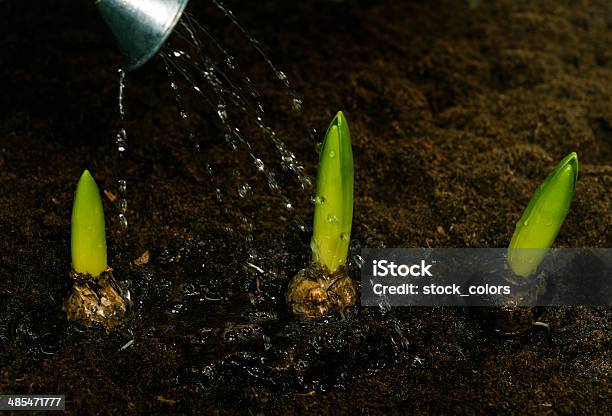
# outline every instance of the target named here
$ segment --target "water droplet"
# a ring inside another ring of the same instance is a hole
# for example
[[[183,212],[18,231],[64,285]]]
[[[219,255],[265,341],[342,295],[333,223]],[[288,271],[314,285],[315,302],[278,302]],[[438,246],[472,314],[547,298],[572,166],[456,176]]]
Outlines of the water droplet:
[[[548,219],[545,223],[545,226],[548,227],[552,226],[553,225],[553,221],[552,219]]]
[[[118,105],[120,118],[123,120],[125,117],[124,95],[125,85],[126,74],[123,69],[119,69],[118,74],[119,72],[119,86]]]
[[[528,220],[530,219],[526,219],[523,223],[523,227],[524,226],[526,227],[529,226],[530,221]]]
[[[271,338],[268,336],[264,334],[262,338],[263,340],[264,348],[267,352],[272,346]]]
[[[326,201],[324,196],[318,196],[318,195],[314,197],[314,203],[320,205],[324,204],[325,202]]]
[[[269,176],[268,179],[268,184],[270,189],[274,191],[277,191],[279,188],[279,186],[275,178],[271,176]]]
[[[288,198],[284,197],[283,198],[283,203],[285,207],[285,208],[290,210],[294,208],[293,207],[292,203]]]
[[[318,134],[317,130],[313,128],[313,129],[308,131],[308,136],[309,134],[310,139],[314,141]]]
[[[259,259],[259,255],[256,249],[253,248],[249,250],[248,258],[252,261],[255,261]]]
[[[127,229],[128,225],[128,223],[127,219],[123,213],[120,213],[118,216],[120,228]]]
[[[127,134],[126,130],[124,128],[120,129],[116,136],[116,143],[118,151],[122,153],[126,150],[127,146]]]
[[[265,170],[265,165],[263,161],[261,159],[257,158],[254,161],[254,163],[257,169],[262,172]]]
[[[309,177],[305,175],[301,175],[299,179],[303,190],[307,190],[312,188],[312,181]]]
[[[238,192],[240,197],[244,198],[248,196],[252,195],[252,189],[250,185],[251,184],[245,183],[239,187]]]
[[[209,176],[213,176],[214,172],[211,164],[207,163],[206,164],[206,169]]]
[[[126,180],[122,179],[119,179],[118,182],[119,192],[125,194],[127,190],[127,185]]]
[[[353,258],[354,263],[358,266],[357,267],[361,269],[364,263],[364,260],[362,256],[357,254]]]
[[[277,78],[281,81],[286,85],[288,85],[288,78],[285,73],[281,71],[277,71]]]
[[[223,104],[219,104],[217,107],[217,113],[220,119],[224,122],[226,122],[228,117],[227,112],[226,106]]]
[[[334,158],[336,155],[334,151],[333,150],[329,152],[329,156],[330,158]]]
[[[347,242],[349,241],[349,236],[348,234],[343,232],[343,233],[340,234],[340,237],[342,241]]]
[[[331,214],[329,214],[327,218],[328,222],[331,223],[337,222],[337,217],[335,215]]]
[[[296,227],[297,226],[300,231],[305,232],[306,230],[306,226],[304,222],[301,219],[297,218],[295,220]]]
[[[234,57],[231,55],[227,55],[225,58],[225,63],[228,68],[232,70],[235,70],[237,67],[236,61]]]
[[[296,97],[295,96],[292,100],[292,109],[296,112],[301,112],[303,109],[303,105],[302,100]]]

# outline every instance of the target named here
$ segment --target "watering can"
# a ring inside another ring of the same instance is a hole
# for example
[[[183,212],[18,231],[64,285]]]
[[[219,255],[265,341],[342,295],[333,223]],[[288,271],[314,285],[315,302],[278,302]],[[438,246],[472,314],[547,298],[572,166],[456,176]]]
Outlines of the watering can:
[[[118,45],[125,59],[125,70],[130,71],[138,68],[151,59],[164,43],[178,22],[189,0],[96,0],[96,6],[117,40]]]

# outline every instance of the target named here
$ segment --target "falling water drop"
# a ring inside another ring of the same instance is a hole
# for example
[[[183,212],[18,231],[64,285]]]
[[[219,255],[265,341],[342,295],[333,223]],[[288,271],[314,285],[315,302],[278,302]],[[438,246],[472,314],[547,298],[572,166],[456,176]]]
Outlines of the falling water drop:
[[[127,132],[124,126],[125,122],[125,116],[126,112],[124,100],[126,83],[126,72],[121,69],[118,70],[119,76],[118,109],[120,121],[120,128],[115,137],[115,144],[121,160],[127,149]],[[127,193],[127,187],[126,180],[122,178],[117,180],[120,198],[119,197],[118,206],[119,210],[118,217],[119,224],[122,229],[127,229],[128,225],[127,216],[126,218],[128,205],[126,197]]]
[[[283,204],[285,208],[289,210],[293,209],[293,205],[291,201],[288,198],[284,197],[283,198]]]
[[[278,183],[274,177],[270,174],[268,177],[268,182],[269,188],[273,191],[277,191],[279,190],[279,186]]]
[[[128,227],[128,223],[127,219],[123,213],[118,214],[119,224],[122,227],[120,228],[127,229]]]
[[[118,132],[116,136],[116,140],[117,150],[121,153],[125,152],[127,148],[127,133],[125,129],[121,128],[119,132]]]
[[[252,195],[252,189],[250,185],[251,184],[245,183],[239,186],[238,193],[241,198],[245,198],[248,196]]]
[[[219,104],[217,107],[217,113],[220,119],[224,122],[226,122],[228,117],[227,110],[225,104]]]
[[[254,163],[257,169],[262,172],[265,170],[265,165],[263,161],[261,159],[257,158],[258,159],[255,159]]]
[[[276,73],[277,77],[285,86],[289,87],[289,81],[287,75],[282,71],[277,71]]]
[[[356,254],[353,258],[354,263],[356,264],[359,269],[361,269],[364,263],[364,260],[362,256],[358,254]]]
[[[301,112],[303,109],[303,105],[302,100],[296,97],[295,96],[292,100],[292,109],[296,112]]]
[[[301,176],[300,177],[300,182],[303,190],[308,190],[312,188],[312,181],[308,176],[304,175],[303,175]]]
[[[119,114],[122,121],[125,117],[124,96],[125,84],[126,74],[124,70],[123,69],[119,69],[118,71],[119,75],[119,87],[118,104]]]

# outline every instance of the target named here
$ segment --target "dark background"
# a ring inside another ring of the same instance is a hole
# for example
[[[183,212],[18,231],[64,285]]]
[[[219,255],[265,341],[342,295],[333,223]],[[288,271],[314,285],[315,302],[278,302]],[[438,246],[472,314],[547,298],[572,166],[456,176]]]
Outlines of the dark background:
[[[296,225],[311,223],[310,194],[278,166],[279,154],[253,130],[245,130],[266,163],[277,171],[283,193],[295,203],[288,211],[241,152],[230,151],[213,110],[194,94],[184,93],[190,116],[187,126],[181,121],[159,57],[128,76],[126,96],[129,152],[120,160],[113,141],[118,128],[117,71],[121,61],[113,41],[91,1],[0,1],[0,82],[0,393],[65,393],[69,414],[295,413],[425,413],[486,414],[609,413],[612,398],[612,311],[608,308],[551,308],[540,319],[551,325],[551,334],[536,330],[503,340],[458,308],[355,309],[350,319],[302,323],[287,317],[282,293],[288,279],[308,263],[310,234]],[[352,131],[356,171],[352,255],[362,247],[505,247],[533,191],[560,159],[573,150],[580,155],[580,174],[574,203],[556,243],[561,247],[610,247],[612,146],[612,9],[608,1],[483,2],[471,8],[463,1],[418,2],[396,1],[227,2],[243,25],[261,41],[273,62],[288,75],[296,91],[304,97],[304,112],[293,113],[287,92],[236,29],[207,2],[192,0],[189,10],[232,50],[263,96],[269,120],[312,177],[316,173],[316,144],[336,110],[344,110]],[[90,168],[101,189],[117,194],[117,178],[128,180],[128,231],[119,228],[116,206],[104,196],[110,264],[120,279],[129,281],[135,303],[124,329],[110,332],[67,324],[60,307],[68,289],[70,212],[75,184],[83,169]],[[236,182],[248,179],[255,191],[247,201],[236,197]],[[245,263],[254,246],[258,257],[250,260],[265,271],[260,274]],[[255,242],[249,244],[243,215],[251,220]],[[132,262],[148,249],[150,262],[140,267]],[[217,186],[227,195],[223,204],[215,200]],[[206,162],[214,166],[216,178],[208,180]],[[201,152],[193,151],[193,140],[201,144]],[[314,140],[305,129],[318,129]],[[358,277],[355,261],[350,272]],[[196,134],[186,140],[186,129]]]

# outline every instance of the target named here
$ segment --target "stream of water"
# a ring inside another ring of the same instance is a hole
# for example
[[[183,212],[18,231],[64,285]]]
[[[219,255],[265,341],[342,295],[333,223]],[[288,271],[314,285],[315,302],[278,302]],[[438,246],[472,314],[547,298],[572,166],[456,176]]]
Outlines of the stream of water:
[[[119,79],[118,108],[120,124],[119,126],[119,130],[116,135],[115,141],[120,160],[124,159],[127,148],[127,132],[125,124],[126,113],[125,108],[125,100],[124,100],[126,81],[126,72],[122,69],[118,69]],[[118,219],[120,226],[124,229],[128,229],[127,212],[127,184],[126,180],[123,176],[117,177],[118,195],[118,206],[119,208]]]
[[[302,164],[270,122],[261,94],[251,78],[240,67],[240,63],[232,49],[225,45],[203,24],[186,12],[175,28],[173,34],[159,53],[164,69],[167,74],[171,92],[174,96],[179,116],[184,125],[186,145],[191,146],[200,154],[210,138],[202,139],[191,121],[192,117],[184,98],[186,94],[193,94],[203,105],[196,110],[203,109],[216,117],[225,141],[231,152],[248,157],[250,164],[238,164],[232,168],[232,178],[223,177],[217,173],[219,169],[202,154],[202,159],[217,202],[226,216],[239,211],[241,226],[236,236],[242,236],[247,244],[249,255],[248,263],[256,270],[259,257],[254,242],[254,224],[239,203],[235,203],[234,198],[248,202],[259,189],[250,179],[252,173],[263,176],[269,190],[287,211],[293,223],[303,230],[307,230],[304,221],[293,213],[295,204],[278,182],[279,169],[295,177],[300,188],[305,192],[312,192],[312,180],[305,172]],[[302,100],[293,88],[286,74],[277,68],[263,50],[262,44],[244,28],[232,12],[220,1],[210,0],[221,16],[226,19],[248,42],[282,88],[296,117],[303,112]],[[119,69],[119,89],[118,102],[119,124],[115,142],[120,161],[125,158],[128,147],[125,99],[126,73]],[[127,180],[122,174],[117,179],[118,192],[116,202],[118,209],[118,220],[122,229],[128,229]],[[270,146],[277,150],[278,160],[267,160],[261,154],[261,150]],[[316,130],[304,128],[306,135],[315,140]],[[231,226],[227,224],[226,231],[236,233]]]
[[[245,75],[235,54],[218,40],[207,27],[186,12],[175,29],[173,36],[160,53],[181,118],[186,121],[191,117],[182,98],[188,91],[197,95],[217,118],[223,131],[225,141],[232,152],[245,152],[248,156],[253,171],[265,178],[268,187],[286,210],[293,211],[294,204],[277,180],[278,173],[274,167],[274,161],[265,161],[258,150],[270,144],[277,150],[279,167],[295,176],[302,189],[309,193],[312,189],[312,180],[304,172],[303,166],[268,120],[267,113],[260,93],[249,76]],[[230,11],[221,2],[213,1],[215,5],[234,27],[238,29],[262,58],[274,76],[285,90],[293,111],[297,116],[303,111],[301,99],[292,87],[288,78],[282,71],[278,70],[264,52],[259,41],[249,34]],[[215,192],[216,199],[226,211],[225,197],[237,197],[247,200],[251,198],[255,187],[246,180],[239,179],[250,176],[244,172],[245,166],[235,166],[232,176],[238,179],[235,188],[224,192],[222,180],[215,175],[215,167],[207,163],[207,171]],[[249,263],[257,270],[258,254],[253,243],[253,222],[241,211],[243,234],[249,248]],[[187,127],[187,135],[198,152],[202,147],[198,135]],[[293,217],[295,222],[303,231],[305,227],[302,219]],[[240,205],[234,205],[234,209],[240,210]],[[247,135],[246,131],[255,132]]]
[[[249,77],[242,74],[236,57],[218,41],[207,28],[200,24],[187,13],[177,25],[173,40],[164,47],[160,54],[164,62],[177,102],[181,101],[177,78],[181,78],[216,114],[225,131],[225,139],[234,152],[241,148],[249,154],[253,167],[266,177],[269,188],[283,197],[286,206],[290,209],[292,204],[283,194],[279,187],[274,169],[264,163],[253,144],[253,140],[264,140],[273,144],[278,152],[282,168],[293,173],[304,189],[311,189],[312,181],[304,172],[304,168],[293,153],[288,149],[283,140],[270,124],[260,94]],[[249,35],[248,39],[264,59],[276,77],[286,89],[291,101],[293,110],[299,114],[302,110],[302,101],[291,87],[287,77],[283,72],[277,70],[261,49],[257,41]],[[259,133],[256,137],[248,138],[242,130],[249,124],[257,127]],[[232,14],[219,3],[215,2],[241,31],[245,31],[235,20]],[[181,117],[188,118],[184,105],[179,106]],[[209,51],[212,46],[215,50]]]

